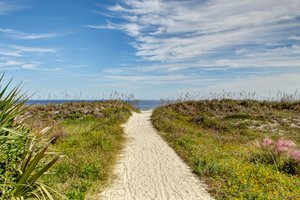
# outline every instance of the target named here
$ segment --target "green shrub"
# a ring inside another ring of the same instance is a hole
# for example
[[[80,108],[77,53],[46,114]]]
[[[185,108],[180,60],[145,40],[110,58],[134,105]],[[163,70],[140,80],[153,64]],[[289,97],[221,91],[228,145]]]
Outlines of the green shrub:
[[[39,142],[29,135],[29,130],[24,127],[22,123],[17,123],[16,120],[25,109],[24,105],[27,100],[23,98],[25,94],[20,94],[20,85],[18,85],[9,90],[11,81],[6,84],[3,84],[4,73],[0,78],[1,89],[0,90],[0,165],[0,195],[1,199],[29,199],[27,198],[36,199],[61,199],[65,198],[38,180],[60,157],[58,156],[46,156],[46,151],[50,143],[43,147],[37,145]]]

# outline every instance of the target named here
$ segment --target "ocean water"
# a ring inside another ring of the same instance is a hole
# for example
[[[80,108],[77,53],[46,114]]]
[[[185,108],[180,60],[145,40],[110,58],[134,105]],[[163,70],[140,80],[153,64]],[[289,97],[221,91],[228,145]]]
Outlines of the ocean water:
[[[157,107],[162,105],[160,100],[140,100],[138,104],[135,106],[137,107],[141,110],[146,110],[155,109]]]
[[[28,100],[27,103],[28,105],[41,104],[60,104],[68,102],[99,102],[99,100]],[[142,110],[147,110],[154,109],[162,104],[160,100],[139,100],[138,103],[133,103],[135,104],[133,105]],[[101,103],[101,100],[100,101]]]

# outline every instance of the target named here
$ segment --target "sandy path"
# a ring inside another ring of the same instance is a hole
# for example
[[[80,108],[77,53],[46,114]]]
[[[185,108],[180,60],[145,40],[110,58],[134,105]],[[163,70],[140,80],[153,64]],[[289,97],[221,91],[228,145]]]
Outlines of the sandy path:
[[[116,166],[115,173],[117,177],[111,185],[100,195],[101,199],[118,200],[150,200],[184,199],[182,200],[203,199],[212,199],[205,190],[205,185],[198,180],[190,171],[188,167],[156,132],[152,126],[150,121],[151,111],[145,111],[140,114],[134,112],[133,115],[125,125],[125,132],[128,138],[128,142]]]

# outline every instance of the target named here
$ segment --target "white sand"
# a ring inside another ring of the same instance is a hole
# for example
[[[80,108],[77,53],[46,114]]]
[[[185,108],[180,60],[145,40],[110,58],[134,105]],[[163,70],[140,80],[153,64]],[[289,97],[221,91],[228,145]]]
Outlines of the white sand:
[[[156,132],[152,126],[150,121],[151,111],[145,111],[140,114],[134,112],[133,115],[125,125],[125,132],[128,138],[128,141],[124,150],[115,169],[115,173],[117,177],[109,187],[100,195],[100,199],[119,200],[168,200],[166,199],[174,200],[178,199],[187,200],[197,199],[202,200],[212,199],[205,189],[207,187],[202,183],[193,175],[188,167]]]

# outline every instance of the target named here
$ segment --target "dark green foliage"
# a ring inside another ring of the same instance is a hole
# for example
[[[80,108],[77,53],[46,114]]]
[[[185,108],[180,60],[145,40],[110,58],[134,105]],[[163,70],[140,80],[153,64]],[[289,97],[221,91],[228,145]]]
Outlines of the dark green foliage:
[[[0,92],[0,195],[1,199],[13,199],[17,198],[24,199],[56,199],[63,199],[64,197],[60,195],[50,188],[38,181],[38,180],[59,158],[59,156],[51,157],[46,156],[46,151],[50,143],[44,147],[40,148],[36,143],[38,142],[33,137],[29,135],[29,129],[25,128],[21,122],[17,122],[17,118],[26,110],[24,105],[27,99],[24,98],[24,94],[20,94],[20,85],[11,88],[10,82],[3,84],[4,75],[1,75],[0,80],[1,87]]]
[[[11,89],[10,86],[11,81],[5,84],[4,83],[4,74],[2,74],[0,78],[1,89],[0,90],[0,184],[4,182],[4,179],[14,180],[16,175],[16,169],[19,162],[23,160],[28,150],[27,148],[29,139],[28,136],[28,130],[21,125],[15,123],[15,118],[24,111],[24,106],[25,100],[23,100],[23,95],[19,95],[20,91],[20,87],[19,85]]]

